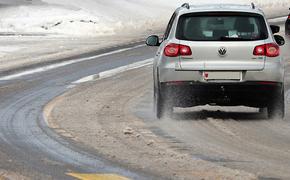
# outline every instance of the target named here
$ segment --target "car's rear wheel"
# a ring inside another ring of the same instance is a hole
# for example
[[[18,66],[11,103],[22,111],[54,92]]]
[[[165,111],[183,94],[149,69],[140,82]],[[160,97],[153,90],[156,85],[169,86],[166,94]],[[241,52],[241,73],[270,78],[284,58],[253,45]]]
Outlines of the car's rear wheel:
[[[268,118],[271,119],[283,119],[285,115],[285,111],[284,94],[284,89],[281,94],[281,92],[277,92],[273,97],[273,100],[269,104],[267,108],[268,112]]]
[[[160,119],[165,116],[169,116],[170,117],[173,113],[173,106],[171,102],[167,99],[166,100],[166,95],[161,93],[159,88],[154,88],[154,105],[155,113],[157,118]]]

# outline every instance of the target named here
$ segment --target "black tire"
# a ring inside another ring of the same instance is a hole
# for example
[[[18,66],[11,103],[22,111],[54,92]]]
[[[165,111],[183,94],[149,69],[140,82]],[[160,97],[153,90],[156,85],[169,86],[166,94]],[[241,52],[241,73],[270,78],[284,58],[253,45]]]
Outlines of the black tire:
[[[284,89],[281,94],[281,92],[276,93],[273,97],[273,101],[269,104],[267,108],[268,112],[268,118],[271,119],[283,119],[285,115],[285,111],[284,94]]]
[[[173,113],[173,108],[172,103],[164,98],[167,95],[161,93],[159,89],[160,88],[154,88],[154,106],[156,117],[159,119],[163,118],[165,115],[171,117]]]

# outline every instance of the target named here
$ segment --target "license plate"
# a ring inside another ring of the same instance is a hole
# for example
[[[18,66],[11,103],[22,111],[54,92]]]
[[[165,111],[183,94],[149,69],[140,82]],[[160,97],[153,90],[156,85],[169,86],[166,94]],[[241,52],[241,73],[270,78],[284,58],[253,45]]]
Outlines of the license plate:
[[[203,72],[203,76],[205,80],[241,80],[241,72],[223,71],[209,71],[207,72]]]

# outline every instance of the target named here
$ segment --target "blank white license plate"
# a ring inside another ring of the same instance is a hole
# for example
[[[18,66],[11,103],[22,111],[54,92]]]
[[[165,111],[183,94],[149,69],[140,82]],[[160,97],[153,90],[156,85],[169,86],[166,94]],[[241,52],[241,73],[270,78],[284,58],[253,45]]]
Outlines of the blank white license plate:
[[[203,76],[205,80],[241,80],[241,72],[231,71],[209,71],[207,72],[203,72]]]

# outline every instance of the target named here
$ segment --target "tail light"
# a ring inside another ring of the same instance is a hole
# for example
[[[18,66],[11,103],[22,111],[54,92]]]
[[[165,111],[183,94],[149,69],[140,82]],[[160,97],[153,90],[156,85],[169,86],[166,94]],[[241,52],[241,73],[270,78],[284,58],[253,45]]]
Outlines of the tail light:
[[[164,52],[165,56],[171,57],[184,56],[188,56],[192,55],[192,52],[190,47],[185,45],[170,43],[172,44],[169,44],[165,47]]]
[[[289,14],[288,19],[290,19],[290,15]]]
[[[274,43],[270,43],[261,45],[255,47],[253,54],[257,56],[263,56],[272,57],[276,57],[280,55],[280,49],[278,45]]]

